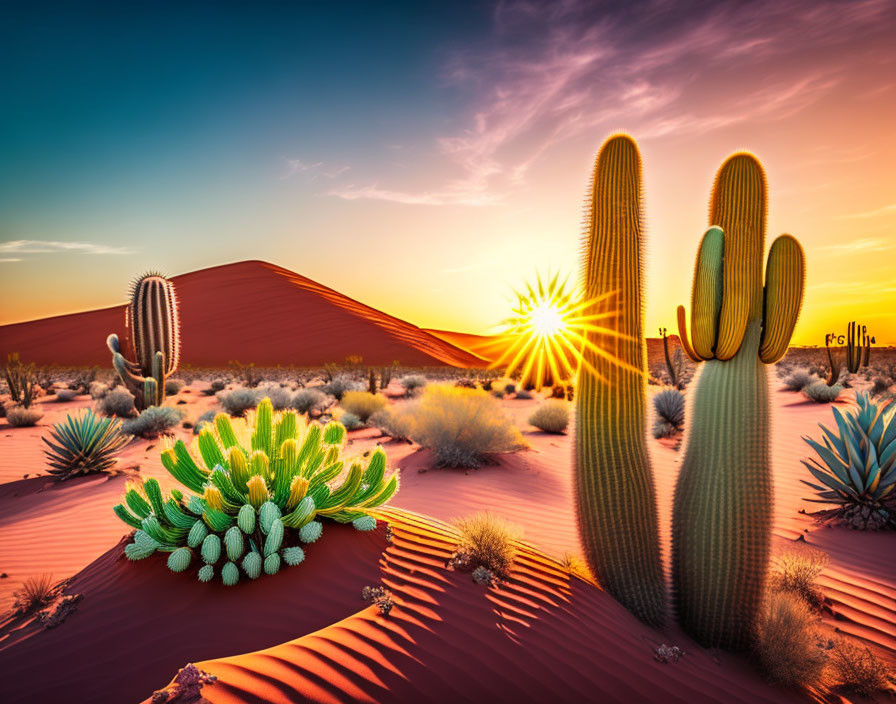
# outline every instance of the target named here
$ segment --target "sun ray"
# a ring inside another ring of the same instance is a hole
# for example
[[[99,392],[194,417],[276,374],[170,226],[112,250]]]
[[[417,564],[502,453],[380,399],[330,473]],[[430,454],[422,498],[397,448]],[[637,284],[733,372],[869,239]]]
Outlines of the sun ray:
[[[504,367],[508,376],[519,374],[521,386],[539,389],[548,384],[567,383],[573,379],[581,364],[588,364],[587,359],[599,357],[624,367],[636,373],[641,371],[622,362],[610,351],[591,341],[595,339],[631,339],[618,331],[613,324],[620,314],[612,299],[619,292],[613,291],[591,299],[583,299],[569,284],[569,279],[556,274],[545,279],[537,275],[535,281],[527,281],[518,289],[512,288],[516,301],[511,305],[511,315],[502,322],[503,331],[489,349],[502,350],[490,368]]]

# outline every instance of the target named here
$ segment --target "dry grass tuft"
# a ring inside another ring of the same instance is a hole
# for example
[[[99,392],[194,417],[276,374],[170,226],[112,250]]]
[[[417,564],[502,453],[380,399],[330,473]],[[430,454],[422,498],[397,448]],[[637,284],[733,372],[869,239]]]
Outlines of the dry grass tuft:
[[[443,385],[429,385],[425,389],[421,398],[408,412],[412,415],[410,438],[423,447],[433,449],[438,467],[475,467],[481,465],[488,454],[518,451],[527,447],[526,443],[518,429],[504,413],[499,403],[485,391]]]
[[[830,656],[830,670],[836,684],[846,690],[866,696],[870,696],[890,690],[892,683],[892,677],[886,665],[866,647],[859,646],[844,639],[839,639],[832,650]]]
[[[343,395],[341,401],[341,406],[345,411],[358,417],[362,423],[366,423],[370,416],[386,407],[387,403],[387,399],[382,394],[374,394],[364,391],[346,391]]]
[[[44,609],[56,599],[58,588],[53,579],[52,575],[45,574],[26,579],[19,590],[14,593],[13,610],[18,614],[29,614]]]
[[[817,633],[817,621],[812,609],[798,596],[788,591],[770,592],[763,612],[757,625],[757,636],[754,650],[760,666],[767,679],[771,682],[789,687],[802,688],[821,685],[827,658]]]
[[[528,420],[529,424],[545,432],[556,434],[560,434],[566,431],[569,421],[569,405],[566,401],[555,399],[547,399],[532,413]]]
[[[771,588],[776,591],[786,591],[797,595],[812,607],[818,609],[824,604],[824,595],[816,583],[816,579],[829,563],[829,556],[825,552],[811,548],[800,550],[790,550],[780,554],[774,559],[771,580]]]
[[[452,522],[461,534],[455,555],[450,562],[452,566],[458,569],[473,570],[483,566],[500,579],[507,579],[516,553],[514,542],[522,536],[522,529],[491,513],[482,512],[457,519]]]

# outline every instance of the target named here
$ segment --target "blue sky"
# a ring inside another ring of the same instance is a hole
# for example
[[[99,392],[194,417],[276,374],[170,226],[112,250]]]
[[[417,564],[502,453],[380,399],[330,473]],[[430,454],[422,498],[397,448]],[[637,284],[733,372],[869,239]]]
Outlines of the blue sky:
[[[896,5],[886,0],[845,3],[822,0],[602,3],[511,1],[491,3],[139,3],[6,6],[0,32],[4,64],[0,128],[0,323],[119,303],[132,276],[150,267],[174,274],[237,260],[265,258],[414,323],[483,332],[504,318],[510,287],[547,269],[575,272],[582,201],[595,151],[606,136],[621,128],[636,136],[644,156],[648,229],[648,329],[673,325],[674,303],[686,300],[712,176],[727,153],[748,147],[764,161],[772,184],[769,237],[786,230],[801,238],[809,254],[808,312],[797,333],[804,343],[815,340],[834,317],[837,326],[863,312],[896,342],[896,324],[885,321],[887,307],[896,302],[891,263],[896,246],[896,138],[890,122],[896,103]]]

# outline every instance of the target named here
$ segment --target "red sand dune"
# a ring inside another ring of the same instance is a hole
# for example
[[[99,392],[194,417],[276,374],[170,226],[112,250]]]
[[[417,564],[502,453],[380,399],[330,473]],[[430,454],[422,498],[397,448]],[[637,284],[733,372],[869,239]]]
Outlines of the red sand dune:
[[[571,493],[570,435],[554,436],[535,431],[524,422],[538,402],[508,399],[501,404],[524,430],[532,450],[500,458],[497,464],[470,471],[433,469],[431,454],[404,443],[386,442],[390,463],[402,469],[402,486],[394,506],[431,517],[389,510],[396,541],[388,546],[381,531],[368,536],[330,526],[324,540],[310,547],[306,565],[229,590],[170,573],[159,560],[128,564],[116,543],[126,530],[109,510],[123,491],[123,479],[90,478],[45,488],[45,479],[19,481],[24,470],[39,471],[39,430],[12,429],[0,420],[0,570],[9,572],[5,594],[28,576],[52,571],[59,578],[76,573],[67,591],[85,595],[76,613],[55,630],[39,631],[27,619],[0,621],[0,671],[22,673],[14,678],[0,678],[0,702],[138,701],[166,683],[186,662],[196,662],[221,679],[203,692],[211,702],[488,701],[752,702],[800,700],[796,695],[765,685],[743,658],[700,648],[672,625],[660,633],[644,627],[599,589],[572,576],[549,556],[579,551]],[[816,434],[816,421],[830,423],[830,406],[807,403],[799,393],[774,392],[775,548],[785,548],[798,538],[829,553],[832,561],[819,580],[833,608],[827,623],[867,643],[892,664],[896,664],[896,563],[888,559],[895,536],[818,528],[799,508],[813,509],[799,459],[809,454],[801,434]],[[489,509],[524,527],[526,542],[510,582],[491,590],[443,567],[456,536],[441,520]],[[680,453],[651,439],[664,543],[668,554],[670,504]],[[140,440],[127,447],[125,460],[171,487],[171,480],[159,463],[157,443]],[[385,618],[359,600],[361,587],[381,583],[394,593],[398,606]],[[663,641],[688,653],[676,664],[655,663],[652,650]],[[214,401],[194,391],[177,395],[193,419]],[[377,441],[373,430],[351,432],[352,451],[362,451]],[[49,422],[88,399],[71,404],[44,404]]]
[[[284,268],[260,261],[248,261],[213,267],[173,277],[179,299],[182,345],[182,363],[198,366],[225,366],[232,359],[264,366],[286,365],[315,366],[342,361],[348,356],[361,356],[365,364],[390,365],[395,360],[406,366],[484,366],[484,359],[454,346],[413,325],[372,308]],[[0,358],[17,351],[25,362],[65,365],[109,365],[111,357],[105,346],[105,337],[114,332],[124,336],[125,305],[0,327]]]

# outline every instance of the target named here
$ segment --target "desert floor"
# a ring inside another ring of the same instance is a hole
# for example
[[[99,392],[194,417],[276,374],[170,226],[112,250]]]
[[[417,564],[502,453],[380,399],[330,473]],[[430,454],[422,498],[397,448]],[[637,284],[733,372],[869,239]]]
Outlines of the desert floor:
[[[302,566],[229,589],[168,572],[159,556],[131,564],[121,554],[126,528],[112,513],[130,475],[157,477],[165,489],[175,485],[159,460],[160,441],[134,440],[122,453],[120,474],[54,483],[43,476],[42,433],[72,410],[94,404],[87,395],[69,403],[38,401],[45,415],[36,428],[12,428],[0,419],[0,612],[6,612],[19,585],[28,577],[48,573],[69,581],[66,592],[83,594],[78,610],[56,629],[41,630],[31,619],[7,616],[0,623],[0,701],[138,702],[167,684],[180,666],[193,661],[220,679],[202,693],[211,702],[274,701],[540,701],[785,702],[808,698],[767,685],[742,657],[701,648],[670,624],[662,633],[643,626],[600,589],[562,567],[558,558],[580,552],[572,497],[571,434],[549,436],[525,423],[540,400],[502,400],[502,405],[522,429],[532,448],[475,470],[433,469],[431,453],[404,442],[384,441],[391,465],[401,469],[402,485],[379,529],[370,535],[330,524]],[[800,509],[813,510],[801,460],[811,452],[800,436],[818,434],[817,422],[832,423],[830,406],[807,402],[801,394],[775,390],[773,456],[776,491],[774,530],[776,551],[804,542],[830,554],[830,563],[819,580],[830,603],[829,625],[859,639],[896,666],[896,563],[893,559],[893,536],[817,527]],[[501,515],[524,529],[524,542],[511,579],[496,588],[474,584],[468,575],[444,569],[457,538],[451,519],[485,509]],[[651,440],[664,544],[667,554],[672,493],[681,454],[670,441]],[[215,403],[198,382],[171,399],[193,420]],[[387,618],[360,600],[361,588],[381,584],[393,591],[397,606]],[[350,433],[351,449],[360,452],[383,440],[375,430],[364,429]],[[653,650],[662,643],[679,646],[687,653],[678,663],[655,662]],[[178,429],[179,436],[192,441],[191,430]],[[386,522],[395,537],[387,541]]]

